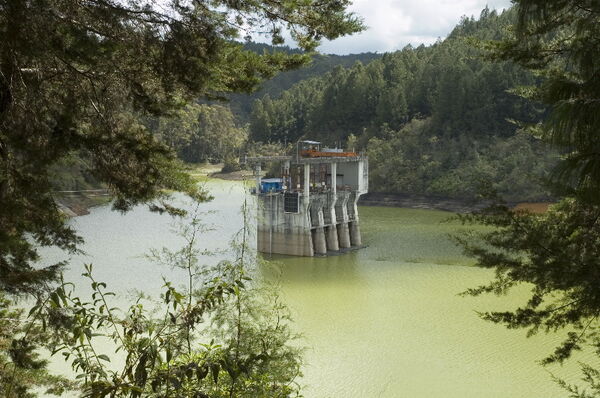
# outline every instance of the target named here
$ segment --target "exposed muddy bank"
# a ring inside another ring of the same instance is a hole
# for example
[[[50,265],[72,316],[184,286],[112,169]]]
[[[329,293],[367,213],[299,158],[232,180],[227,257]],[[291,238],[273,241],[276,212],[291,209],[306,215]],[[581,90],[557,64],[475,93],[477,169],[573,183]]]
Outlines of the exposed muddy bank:
[[[254,178],[252,171],[248,170],[242,170],[238,171],[230,172],[223,173],[225,172],[217,172],[208,174],[208,177],[231,181],[243,181]]]
[[[96,192],[87,192],[83,191],[66,194],[59,194],[55,199],[60,210],[68,217],[75,217],[89,214],[92,207],[103,205],[109,203],[111,198],[107,190],[92,190]]]
[[[370,192],[360,197],[358,205],[365,206],[383,206],[407,208],[420,209],[430,209],[448,211],[458,213],[468,213],[482,210],[490,206],[493,202],[489,200],[480,200],[453,198],[430,195],[387,193]],[[527,210],[536,213],[541,213],[547,210],[551,202],[507,202],[507,205],[518,210]]]

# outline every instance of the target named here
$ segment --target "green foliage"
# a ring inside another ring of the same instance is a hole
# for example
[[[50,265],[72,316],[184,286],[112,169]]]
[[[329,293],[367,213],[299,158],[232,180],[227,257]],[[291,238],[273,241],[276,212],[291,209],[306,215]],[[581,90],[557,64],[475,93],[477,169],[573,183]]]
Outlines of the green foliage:
[[[56,280],[62,264],[40,270],[31,266],[38,259],[35,245],[54,246],[73,252],[78,242],[75,232],[66,225],[53,197],[49,171],[65,157],[77,152],[88,162],[90,175],[113,191],[115,209],[125,211],[138,204],[147,203],[156,211],[177,211],[166,202],[166,190],[180,190],[205,199],[167,145],[155,138],[139,119],[165,115],[193,100],[222,98],[228,92],[252,92],[263,79],[271,77],[277,72],[295,68],[309,61],[309,55],[274,52],[259,54],[246,50],[236,40],[242,30],[249,34],[259,31],[280,45],[282,29],[287,28],[302,50],[312,51],[321,38],[331,39],[361,30],[363,25],[355,16],[346,12],[349,1],[213,1],[209,3],[188,0],[157,2],[145,0],[126,2],[110,0],[79,1],[75,0],[43,0],[31,2],[0,0],[0,168],[0,290],[15,292],[33,291],[41,282]]]
[[[58,191],[65,190],[71,190],[75,191],[101,188],[102,186],[90,172],[88,162],[81,155],[71,154],[63,158],[50,168],[49,176],[53,189]]]
[[[37,345],[47,341],[48,336],[39,325],[34,325],[27,321],[22,309],[15,309],[15,305],[2,294],[0,298],[0,396],[7,398],[22,398],[35,397],[32,388],[44,391],[46,394],[61,395],[67,390],[71,390],[75,385],[64,378],[49,374],[45,368],[47,361],[40,358],[40,354],[37,350]]]
[[[221,170],[221,172],[226,173],[228,173],[242,170],[242,166],[240,163],[239,158],[235,157],[232,156],[225,159],[224,164]]]
[[[600,182],[599,130],[600,126],[598,98],[600,94],[598,79],[600,71],[598,62],[600,38],[600,6],[597,1],[535,0],[515,0],[516,23],[510,36],[499,42],[487,43],[495,59],[514,61],[535,72],[542,79],[537,85],[517,88],[519,95],[540,101],[548,107],[548,116],[533,131],[549,142],[566,151],[563,160],[554,171],[554,186],[559,192],[570,196],[542,215],[514,212],[500,206],[483,214],[465,217],[467,221],[486,224],[496,228],[491,232],[458,238],[468,254],[476,258],[479,265],[496,270],[496,279],[488,285],[469,290],[468,294],[494,293],[503,294],[515,285],[526,283],[531,287],[531,298],[515,311],[483,313],[485,319],[513,328],[528,328],[528,333],[565,331],[567,337],[544,362],[561,362],[570,357],[573,351],[582,349],[587,345],[600,353],[598,277],[600,242],[600,209],[598,205]],[[588,390],[557,380],[574,398],[600,397],[598,370],[584,364],[582,370]]]
[[[31,309],[29,326],[44,333],[45,340],[35,340],[69,363],[77,376],[78,388],[86,397],[296,397],[300,390],[294,379],[300,376],[301,350],[293,341],[298,337],[291,331],[289,313],[272,288],[258,286],[251,278],[258,259],[248,245],[249,236],[247,223],[232,243],[232,260],[224,260],[213,266],[202,265],[201,257],[216,254],[198,247],[202,234],[208,228],[200,222],[201,214],[197,205],[189,219],[180,221],[177,231],[185,243],[179,250],[164,249],[151,251],[148,258],[164,266],[184,272],[187,276],[187,283],[179,288],[167,280],[158,302],[152,297],[140,297],[124,312],[110,305],[114,295],[105,283],[95,280],[92,265],[87,265],[84,275],[90,283],[92,297],[81,299],[75,292],[75,286],[66,282],[51,292]],[[31,394],[26,385],[18,385],[7,378],[11,398],[16,390]],[[114,350],[99,351],[108,341]],[[17,368],[13,365],[4,368],[9,372]],[[247,219],[246,203],[242,212]]]
[[[365,66],[360,62],[347,69],[338,66],[326,75],[301,82],[275,100],[270,95],[254,105],[250,136],[256,141],[294,141],[303,136],[312,135],[332,142],[342,140],[352,133],[359,135],[366,129],[371,135],[376,135],[384,122],[395,130],[414,118],[432,117],[436,134],[452,136],[463,134],[473,137],[488,135],[509,136],[516,130],[510,119],[526,121],[539,119],[540,111],[531,103],[507,91],[517,84],[530,84],[535,81],[534,77],[511,63],[494,64],[481,58],[482,51],[472,45],[473,38],[484,39],[500,35],[514,18],[514,12],[507,11],[501,15],[494,13],[483,13],[479,21],[464,19],[446,40],[429,47],[407,47],[400,51],[387,54]]]
[[[583,388],[576,385],[571,385],[560,379],[555,378],[555,381],[562,387],[570,393],[569,398],[595,398],[600,396],[600,371],[586,364],[582,364],[582,368],[583,376],[582,380],[587,384],[588,388]]]
[[[494,207],[481,214],[460,216],[466,222],[496,227],[488,232],[469,233],[456,238],[468,255],[477,259],[477,265],[495,270],[496,278],[491,284],[468,290],[468,294],[476,295],[486,293],[504,294],[514,286],[525,283],[531,286],[531,297],[522,307],[510,312],[492,312],[483,314],[483,318],[513,328],[527,328],[529,336],[539,331],[552,332],[562,329],[566,330],[567,338],[544,362],[561,362],[570,356],[573,350],[580,350],[583,343],[587,342],[600,349],[600,341],[598,317],[600,313],[600,296],[597,288],[599,281],[597,271],[600,267],[600,208],[584,204],[572,199],[568,199],[554,205],[545,214],[534,214],[527,212],[514,212],[503,206]]]
[[[246,144],[247,134],[245,129],[237,127],[232,114],[228,108],[220,105],[203,105],[193,104],[179,110],[175,114],[168,117],[161,117],[156,124],[156,134],[172,148],[177,152],[179,158],[190,163],[211,162],[216,163],[226,161],[233,164],[235,158],[239,158],[241,148]]]
[[[518,133],[511,137],[503,138],[493,136],[475,141],[464,135],[451,138],[433,135],[431,119],[414,120],[397,132],[384,125],[380,134],[381,138],[375,137],[369,140],[368,145],[370,184],[377,190],[387,192],[416,192],[445,197],[476,198],[485,193],[495,192],[507,200],[525,200],[532,201],[548,199],[550,193],[545,193],[539,186],[548,174],[548,169],[556,160],[556,156],[537,140],[525,133]]]
[[[357,61],[368,63],[373,60],[381,57],[381,55],[374,53],[363,53],[359,54],[340,55],[328,54],[312,54],[310,63],[298,69],[280,73],[271,79],[267,80],[260,85],[260,89],[253,93],[247,94],[232,94],[228,96],[230,107],[239,122],[245,123],[250,121],[254,100],[261,99],[267,95],[272,98],[276,98],[280,96],[282,92],[289,89],[294,85],[309,78],[323,75],[329,72],[337,66],[351,67]],[[264,52],[281,51],[292,54],[298,54],[302,53],[300,50],[287,47],[274,47],[264,44],[251,42],[244,45],[245,48],[260,54]]]
[[[482,57],[483,51],[473,44],[478,40],[499,39],[516,16],[512,10],[499,15],[486,9],[479,20],[464,18],[446,40],[429,47],[408,48],[387,54],[365,66],[360,61],[350,68],[337,67],[325,75],[302,81],[275,99],[269,95],[255,102],[250,122],[250,136],[252,140],[266,142],[294,142],[301,138],[319,139],[330,144],[344,142],[352,135],[356,136],[356,148],[370,151],[371,190],[383,192],[408,192],[470,198],[476,197],[482,185],[492,186],[510,199],[530,200],[547,198],[547,194],[535,184],[526,183],[528,177],[539,180],[545,176],[545,170],[555,163],[556,155],[535,140],[524,139],[514,119],[522,123],[539,121],[545,109],[511,92],[513,86],[534,84],[535,76],[510,62],[494,63]]]
[[[589,0],[516,0],[518,16],[512,35],[507,40],[491,44],[496,58],[512,60],[534,71],[543,78],[541,84],[521,90],[522,95],[541,101],[549,107],[549,114],[542,126],[542,134],[550,142],[568,151],[562,163],[555,171],[555,179],[568,192],[593,203],[598,203],[600,186],[600,143],[598,132],[600,128],[600,88],[598,84],[600,51],[600,3]]]

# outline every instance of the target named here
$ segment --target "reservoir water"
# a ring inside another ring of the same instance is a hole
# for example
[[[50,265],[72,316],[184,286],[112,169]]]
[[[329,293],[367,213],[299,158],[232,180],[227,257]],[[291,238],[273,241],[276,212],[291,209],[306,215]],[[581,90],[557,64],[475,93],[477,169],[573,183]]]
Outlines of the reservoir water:
[[[306,347],[304,376],[300,381],[305,397],[369,398],[374,397],[448,398],[503,397],[524,398],[568,396],[551,379],[550,372],[571,382],[579,380],[578,358],[595,364],[591,356],[581,355],[564,366],[542,367],[535,362],[551,352],[561,336],[535,336],[527,339],[523,330],[509,330],[480,320],[475,311],[513,309],[527,297],[525,288],[506,297],[459,297],[460,292],[491,280],[491,271],[473,267],[446,236],[462,227],[455,222],[445,222],[452,214],[438,211],[372,207],[361,207],[360,212],[364,249],[338,256],[315,258],[273,256],[267,258],[270,264],[259,270],[265,278],[278,280],[285,301],[292,310],[297,330],[303,334],[303,343]],[[110,288],[119,293],[123,303],[128,292],[134,289],[153,294],[161,289],[163,275],[176,282],[185,280],[185,273],[166,269],[151,263],[143,256],[150,248],[179,247],[181,240],[170,231],[171,220],[140,207],[124,215],[111,211],[109,207],[100,207],[72,221],[86,242],[83,247],[87,255],[73,256],[66,278],[82,285],[83,263],[93,263],[96,279],[107,282]],[[212,249],[227,247],[227,243],[242,226],[240,208],[246,194],[241,182],[210,181],[205,184],[216,199],[202,205],[204,223],[214,228],[204,233],[200,246]],[[45,262],[63,258],[59,252],[46,251]],[[206,257],[207,264],[218,260],[212,257]]]

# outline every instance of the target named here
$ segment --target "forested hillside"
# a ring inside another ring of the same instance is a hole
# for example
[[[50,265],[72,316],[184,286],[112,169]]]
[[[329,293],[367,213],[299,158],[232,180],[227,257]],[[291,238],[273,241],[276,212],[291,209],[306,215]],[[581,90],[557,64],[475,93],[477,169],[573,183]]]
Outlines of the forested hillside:
[[[406,192],[472,198],[484,191],[496,191],[510,200],[536,200],[546,198],[546,193],[537,185],[555,160],[555,155],[529,134],[520,132],[520,123],[536,122],[541,119],[545,111],[542,106],[528,101],[511,92],[515,87],[535,84],[535,76],[510,62],[487,62],[477,44],[481,40],[500,39],[515,17],[512,10],[501,14],[485,9],[479,19],[464,18],[445,40],[428,47],[408,48],[387,55],[366,65],[358,61],[350,68],[338,67],[323,76],[302,81],[276,98],[268,95],[254,102],[249,135],[253,141],[274,142],[293,142],[303,137],[321,140],[326,143],[344,142],[370,154],[371,190],[383,192]]]
[[[187,162],[225,162],[228,169],[236,169],[238,156],[255,143],[290,143],[302,138],[318,139],[330,144],[338,143],[368,152],[370,160],[371,191],[428,194],[471,199],[484,192],[497,192],[509,200],[541,200],[549,197],[539,184],[556,160],[556,154],[530,135],[521,131],[520,125],[540,120],[545,112],[543,106],[528,101],[512,92],[516,87],[534,84],[536,79],[532,74],[511,63],[486,61],[477,40],[500,39],[514,19],[514,11],[507,11],[501,14],[485,9],[479,19],[463,18],[446,39],[431,46],[407,47],[399,51],[382,55],[371,53],[342,56],[317,54],[309,66],[279,74],[266,82],[254,94],[231,94],[229,104],[207,103],[187,106],[168,117],[146,119],[145,126],[177,152],[179,158]],[[248,42],[245,48],[259,54],[278,52],[297,54],[299,50]],[[59,178],[62,189],[81,189],[79,183],[64,183],[75,179]]]
[[[351,67],[355,62],[359,61],[366,64],[373,60],[381,57],[381,55],[376,53],[362,53],[358,54],[341,55],[327,54],[317,54],[312,57],[312,61],[309,65],[302,68],[281,73],[277,75],[273,78],[262,83],[259,90],[251,94],[233,94],[228,97],[230,101],[230,107],[241,125],[249,121],[252,105],[255,100],[261,98],[266,95],[273,97],[277,97],[284,91],[290,88],[295,84],[301,81],[312,77],[319,76],[331,71],[336,66]],[[266,52],[279,51],[291,54],[298,54],[302,51],[285,46],[274,47],[266,44],[250,42],[245,44],[244,47],[259,54]]]

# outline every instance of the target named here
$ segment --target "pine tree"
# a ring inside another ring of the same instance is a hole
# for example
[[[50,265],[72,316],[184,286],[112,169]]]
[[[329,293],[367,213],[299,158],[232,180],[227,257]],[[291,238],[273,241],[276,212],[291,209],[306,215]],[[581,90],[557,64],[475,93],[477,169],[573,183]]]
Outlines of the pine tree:
[[[173,209],[164,200],[164,188],[194,192],[193,181],[185,176],[172,151],[152,135],[139,120],[143,117],[164,115],[192,100],[222,98],[226,92],[251,92],[262,79],[306,63],[309,55],[276,52],[259,54],[246,50],[235,40],[240,33],[235,26],[243,26],[247,31],[266,30],[274,44],[282,44],[282,29],[287,28],[302,49],[312,51],[321,38],[331,39],[363,29],[360,20],[345,11],[350,1],[213,1],[209,3],[186,0],[164,1],[158,6],[155,1],[79,0],[50,0],[28,1],[0,0],[0,180],[0,289],[15,292],[33,290],[42,283],[57,277],[60,264],[42,270],[34,269],[33,264],[37,259],[36,245],[54,245],[73,252],[79,242],[74,231],[66,226],[54,199],[48,175],[50,167],[73,152],[83,153],[89,161],[91,173],[108,186],[115,198],[114,208],[124,211],[137,204],[153,202],[152,208],[162,211]]]
[[[592,0],[517,0],[516,4],[518,16],[513,38],[495,46],[497,58],[512,60],[536,72],[544,78],[540,85],[521,90],[523,95],[540,101],[550,107],[550,113],[542,127],[542,134],[549,142],[567,149],[569,154],[555,173],[556,181],[569,192],[593,203],[600,204],[600,142],[600,87],[598,83],[600,74],[600,3]]]
[[[570,357],[573,351],[582,349],[587,342],[597,353],[600,346],[599,330],[600,300],[598,275],[600,270],[600,156],[600,87],[597,80],[600,75],[600,3],[589,0],[516,0],[517,21],[512,38],[491,46],[497,59],[514,61],[535,72],[543,78],[539,85],[520,90],[525,97],[540,100],[549,107],[549,113],[539,130],[546,140],[566,151],[566,159],[556,171],[558,191],[571,194],[542,215],[514,211],[501,204],[482,214],[466,217],[466,220],[494,227],[491,231],[459,238],[466,252],[477,259],[478,265],[495,270],[496,278],[490,284],[470,290],[470,294],[492,293],[503,294],[515,286],[526,283],[532,288],[529,300],[514,311],[485,313],[484,318],[511,328],[527,328],[529,333],[565,331],[564,341],[544,362],[561,362]],[[575,397],[598,397],[598,371],[584,366],[585,379],[593,386],[589,393],[562,383]]]

